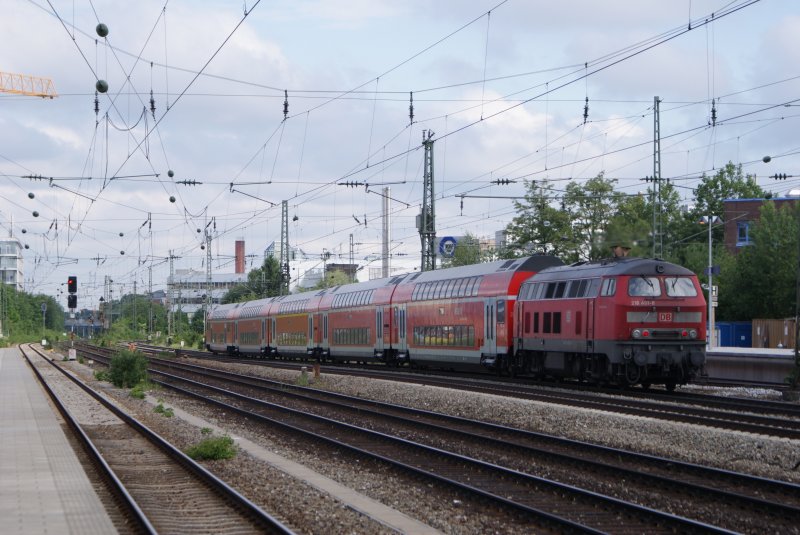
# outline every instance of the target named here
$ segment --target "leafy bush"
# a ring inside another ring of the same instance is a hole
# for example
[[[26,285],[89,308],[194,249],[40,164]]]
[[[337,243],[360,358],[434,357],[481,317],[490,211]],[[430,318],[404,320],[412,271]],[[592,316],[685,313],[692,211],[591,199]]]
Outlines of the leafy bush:
[[[110,381],[116,386],[122,388],[131,388],[138,384],[147,380],[147,359],[139,352],[123,350],[118,353],[111,360],[109,371]]]
[[[237,448],[233,440],[230,436],[225,435],[220,437],[213,437],[205,439],[184,451],[188,456],[196,460],[213,460],[228,459],[234,457],[237,452]]]

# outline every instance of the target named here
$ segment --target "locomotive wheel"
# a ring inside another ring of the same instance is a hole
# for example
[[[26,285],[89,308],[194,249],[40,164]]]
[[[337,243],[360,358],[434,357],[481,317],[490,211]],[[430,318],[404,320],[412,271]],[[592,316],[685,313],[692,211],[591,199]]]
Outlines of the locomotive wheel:
[[[641,383],[641,388],[646,391],[650,389],[651,385],[651,383],[646,381]]]
[[[674,392],[676,389],[676,382],[673,380],[669,380],[665,383],[665,387],[668,392]]]

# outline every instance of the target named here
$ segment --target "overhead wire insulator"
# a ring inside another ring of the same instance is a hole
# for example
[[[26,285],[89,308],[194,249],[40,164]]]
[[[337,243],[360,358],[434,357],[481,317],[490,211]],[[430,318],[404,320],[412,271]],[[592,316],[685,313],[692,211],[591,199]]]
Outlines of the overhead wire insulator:
[[[585,98],[585,103],[583,117],[583,124],[585,125],[588,119],[589,106],[588,104],[589,100],[587,95]]]
[[[150,110],[153,117],[155,120],[155,112],[156,110],[154,97],[152,89],[150,91],[150,101],[149,99],[150,106]]]
[[[288,90],[285,90],[285,98],[283,106],[283,108],[284,122],[287,118],[289,109],[288,98]]]
[[[410,92],[409,116],[410,124],[413,124],[414,120],[414,115],[413,96],[413,92]]]
[[[716,126],[716,120],[717,116],[715,104],[715,99],[712,99],[711,120],[711,124],[712,126]]]
[[[99,120],[99,110],[100,112],[99,104],[99,100],[98,93],[99,92],[95,91],[94,108],[94,109],[96,116],[96,121]]]

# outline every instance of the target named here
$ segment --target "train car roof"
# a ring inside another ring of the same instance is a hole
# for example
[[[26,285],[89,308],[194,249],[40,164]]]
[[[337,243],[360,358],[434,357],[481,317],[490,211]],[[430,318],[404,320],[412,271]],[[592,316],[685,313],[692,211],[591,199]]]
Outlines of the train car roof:
[[[529,279],[538,281],[567,279],[568,278],[586,278],[623,275],[678,275],[682,276],[695,275],[692,271],[681,266],[659,259],[628,257],[616,259],[606,259],[594,262],[580,262],[568,265],[551,267],[541,271]]]
[[[533,256],[471,265],[440,269],[426,272],[418,272],[405,277],[402,283],[410,283],[427,282],[499,273],[512,273],[520,271],[538,271],[555,266],[563,265],[562,261],[556,257],[547,255],[537,255]]]

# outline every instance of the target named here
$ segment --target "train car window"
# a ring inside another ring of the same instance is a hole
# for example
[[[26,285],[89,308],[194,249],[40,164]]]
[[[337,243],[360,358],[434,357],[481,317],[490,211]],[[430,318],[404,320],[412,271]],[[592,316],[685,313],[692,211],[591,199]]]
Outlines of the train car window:
[[[628,282],[628,296],[638,296],[657,297],[661,295],[661,289],[658,277],[631,276]]]
[[[553,333],[557,334],[561,332],[561,312],[554,312],[553,314],[553,318],[552,331]]]
[[[505,304],[505,300],[497,300],[497,320],[496,318],[497,323],[505,323],[506,309]]]
[[[555,282],[550,282],[552,283],[548,283],[545,291],[544,298],[546,299],[550,299],[554,296],[557,283]]]
[[[437,284],[436,294],[436,298],[439,299],[445,297],[445,293],[446,281],[439,281]]]
[[[572,298],[578,297],[578,292],[580,285],[582,281],[578,280],[569,281],[568,288],[566,292],[567,297]]]
[[[556,288],[554,295],[554,298],[559,299],[564,297],[566,286],[566,281],[562,281],[557,283]]]
[[[600,288],[601,282],[600,278],[595,278],[589,280],[587,289],[585,293],[585,297],[597,297]]]
[[[457,278],[456,280],[452,280],[448,281],[447,296],[449,298],[451,298],[455,296],[457,283],[459,283],[458,282]]]
[[[667,295],[673,297],[693,297],[697,295],[697,292],[692,279],[688,277],[666,277],[664,280]]]
[[[539,312],[534,312],[533,321],[533,332],[538,334],[539,330]]]
[[[602,281],[601,295],[606,296],[611,296],[615,295],[616,287],[616,278],[609,278]]]
[[[546,313],[543,313],[543,330],[542,328],[543,333],[551,333],[552,327],[552,313],[548,312],[544,312]]]
[[[531,321],[531,316],[530,312],[525,312],[524,315],[524,319],[523,323],[524,327],[524,333],[528,335],[531,331],[531,326],[530,319]]]
[[[462,278],[457,280],[456,285],[454,292],[456,297],[464,297],[464,292],[466,285],[466,280]]]

